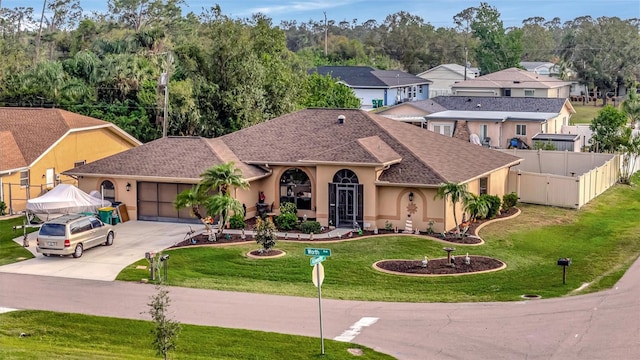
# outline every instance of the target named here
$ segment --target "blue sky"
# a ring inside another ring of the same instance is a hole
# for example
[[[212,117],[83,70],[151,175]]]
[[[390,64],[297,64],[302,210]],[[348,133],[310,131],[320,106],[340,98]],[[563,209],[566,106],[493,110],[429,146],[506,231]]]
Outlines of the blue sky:
[[[385,0],[261,0],[215,0],[209,1],[185,0],[186,5],[184,13],[191,12],[199,13],[203,7],[210,7],[216,3],[220,5],[224,14],[234,17],[249,17],[252,13],[261,12],[272,18],[275,25],[279,24],[281,20],[296,20],[303,23],[311,19],[318,21],[324,19],[323,11],[327,12],[327,18],[337,21],[357,19],[359,23],[372,19],[382,22],[387,15],[403,10],[419,16],[436,27],[453,27],[453,16],[466,8],[479,5],[481,1],[451,0],[407,0],[403,1]],[[505,27],[520,26],[523,19],[535,16],[539,16],[549,20],[557,16],[563,22],[580,16],[589,15],[595,18],[602,16],[616,16],[623,19],[640,18],[640,0],[496,0],[490,1],[484,0],[498,9]],[[35,13],[40,13],[43,1],[25,0],[2,0],[2,7],[32,6]],[[80,0],[81,5],[86,12],[95,11],[105,11],[107,1],[94,1]]]

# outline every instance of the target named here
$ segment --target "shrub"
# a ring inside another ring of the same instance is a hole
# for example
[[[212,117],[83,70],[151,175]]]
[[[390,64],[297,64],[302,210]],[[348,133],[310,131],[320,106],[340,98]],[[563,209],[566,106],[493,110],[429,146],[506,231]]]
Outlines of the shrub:
[[[298,223],[298,219],[296,215],[293,213],[283,213],[275,217],[275,224],[278,229],[282,230],[286,230],[286,231],[295,229],[296,228]]]
[[[0,215],[5,215],[5,212],[7,207],[5,202],[4,201],[0,201]]]
[[[234,229],[241,229],[245,228],[246,225],[244,217],[242,214],[235,214],[230,218],[229,223],[231,228]]]
[[[556,146],[552,143],[550,141],[546,142],[539,141],[535,141],[533,145],[533,150],[557,150]]]
[[[501,201],[500,197],[493,195],[483,194],[479,196],[482,198],[487,202],[489,210],[484,218],[489,219],[495,218],[498,214],[501,206]]]
[[[393,225],[390,221],[386,220],[388,221],[385,221],[385,225],[384,226],[385,230],[393,230]]]
[[[289,202],[285,202],[280,205],[280,213],[283,214],[292,214],[296,215],[297,213],[297,207],[295,203]]]
[[[256,242],[262,245],[262,251],[268,251],[276,245],[276,240],[275,227],[273,223],[270,219],[263,220],[258,218],[255,225],[254,230],[256,231],[255,238]]]
[[[514,192],[510,192],[512,193],[506,194],[503,197],[502,209],[506,211],[516,206],[517,202],[519,199],[518,195]]]
[[[319,222],[315,221],[306,221],[302,223],[301,222],[300,228],[302,232],[308,234],[312,232],[315,234],[319,233],[321,230],[321,226]]]

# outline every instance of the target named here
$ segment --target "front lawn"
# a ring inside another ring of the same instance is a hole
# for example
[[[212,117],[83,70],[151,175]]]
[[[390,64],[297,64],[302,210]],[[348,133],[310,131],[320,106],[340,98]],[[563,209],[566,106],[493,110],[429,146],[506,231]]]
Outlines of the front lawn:
[[[237,246],[184,248],[170,251],[167,284],[187,287],[312,297],[318,295],[311,281],[311,268],[308,257],[304,255],[304,247],[323,247],[332,249],[332,255],[324,262],[325,276],[322,292],[325,298],[362,300],[424,302],[494,301],[519,301],[522,294],[536,294],[546,298],[570,294],[584,283],[591,283],[582,293],[608,288],[618,280],[640,253],[640,243],[637,239],[640,228],[637,216],[640,205],[640,188],[621,185],[617,185],[597,198],[579,211],[540,206],[520,204],[522,214],[517,218],[488,225],[480,233],[487,244],[480,246],[456,245],[455,255],[462,256],[466,254],[490,256],[506,262],[507,268],[499,272],[451,277],[413,277],[392,275],[378,272],[371,267],[374,262],[384,259],[415,259],[444,257],[443,243],[420,237],[385,236],[328,244],[279,242],[275,248],[286,251],[287,256],[271,259],[252,259],[245,256],[246,252],[258,248],[253,242]],[[149,265],[145,259],[129,266],[118,275],[119,280],[137,281],[148,276],[148,271],[136,269],[137,265]],[[559,257],[571,257],[574,263],[568,268],[567,285],[562,285],[562,269],[555,263]]]
[[[21,228],[14,233],[13,226],[23,225],[24,217],[19,217],[15,218],[0,221],[0,266],[35,257],[32,253],[13,241],[14,238],[21,237],[23,233]],[[36,228],[29,228],[28,232],[38,231]],[[31,244],[31,246],[35,246],[35,244]]]
[[[158,359],[152,346],[153,337],[152,332],[153,324],[148,321],[123,319],[41,311],[17,311],[0,315],[0,358],[7,359]],[[329,340],[325,340],[325,356],[321,356],[320,340],[316,338],[246,330],[181,324],[182,330],[177,339],[177,349],[169,354],[172,359],[282,359],[284,353],[288,359],[311,359],[315,358],[330,359],[393,359],[391,357],[360,345]],[[364,355],[356,357],[347,352],[349,348],[362,349]],[[26,336],[20,337],[21,332]]]

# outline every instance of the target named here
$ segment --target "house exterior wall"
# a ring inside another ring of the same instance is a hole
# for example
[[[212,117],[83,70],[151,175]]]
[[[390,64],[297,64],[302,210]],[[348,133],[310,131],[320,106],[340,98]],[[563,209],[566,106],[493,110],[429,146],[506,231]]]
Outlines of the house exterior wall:
[[[392,97],[393,102],[388,102],[388,95],[385,99],[386,90],[384,89],[359,88],[353,88],[356,97],[360,98],[361,104],[361,109],[373,109],[373,99],[384,99],[384,105],[395,104],[395,99],[396,98]]]
[[[443,199],[434,199],[437,189],[433,188],[414,188],[390,186],[378,186],[377,190],[378,206],[376,210],[377,214],[374,228],[384,229],[387,222],[391,224],[393,228],[397,227],[399,231],[404,230],[407,219],[411,219],[413,229],[419,229],[423,231],[429,226],[429,221],[434,221],[434,231],[443,231],[446,219],[445,214],[445,203]],[[412,203],[409,200],[409,195],[412,191],[414,195],[414,199]]]
[[[55,145],[39,159],[30,166],[29,173],[30,190],[24,187],[7,185],[20,183],[20,174],[16,173],[2,178],[4,201],[8,203],[8,186],[11,186],[11,197],[17,200],[12,200],[11,208],[14,213],[24,211],[26,207],[26,200],[32,198],[40,196],[41,192],[36,188],[41,186],[43,190],[54,186],[59,183],[67,183],[77,185],[77,181],[73,178],[60,174],[63,171],[73,168],[75,162],[86,161],[87,163],[101,159],[137,146],[109,129],[101,128],[91,130],[72,132],[63,137],[60,142]],[[48,169],[53,169],[54,177],[54,183],[48,183],[46,175]]]
[[[464,76],[458,73],[442,67],[436,67],[430,71],[419,76],[432,82],[429,87],[429,98],[445,95],[449,95],[452,93],[451,86],[461,81],[464,81]],[[474,75],[469,74],[468,78],[472,78]]]
[[[568,98],[570,95],[570,85],[557,88],[535,88],[535,87],[524,89],[526,88],[511,88],[511,97],[525,97],[525,90],[534,90],[534,98]],[[492,88],[490,87],[482,88],[468,88],[470,87],[458,88],[452,86],[453,95],[458,96],[494,96],[498,97],[502,96],[503,90],[509,87]]]

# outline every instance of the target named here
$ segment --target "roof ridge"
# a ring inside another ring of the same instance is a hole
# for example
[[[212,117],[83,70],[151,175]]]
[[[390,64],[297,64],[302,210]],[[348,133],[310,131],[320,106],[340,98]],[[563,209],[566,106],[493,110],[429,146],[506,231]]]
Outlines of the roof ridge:
[[[402,124],[397,121],[389,119],[376,115],[375,117],[371,116],[372,114],[367,113],[371,120],[388,135],[394,139],[399,145],[409,152],[412,156],[429,169],[435,174],[442,180],[447,180],[441,173],[428,164],[419,156],[413,151],[413,149],[407,146],[389,131],[385,126],[380,123],[384,122],[389,121],[389,124]]]

